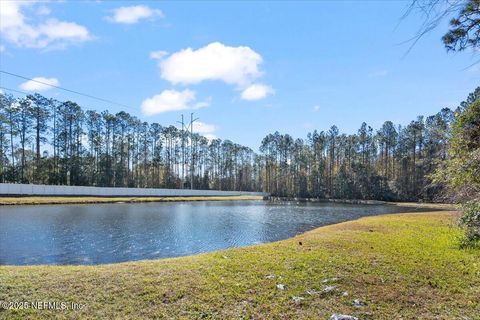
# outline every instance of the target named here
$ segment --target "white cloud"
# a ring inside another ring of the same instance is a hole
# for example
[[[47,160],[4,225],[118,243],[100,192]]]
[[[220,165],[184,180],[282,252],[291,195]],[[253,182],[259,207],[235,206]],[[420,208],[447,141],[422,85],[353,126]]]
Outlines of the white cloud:
[[[313,108],[314,113],[315,112],[318,112],[320,110],[320,106],[319,105],[315,105]]]
[[[49,47],[58,48],[62,48],[69,44],[84,42],[93,39],[87,28],[74,22],[59,21],[59,20],[52,18],[36,24],[31,24],[32,18],[26,18],[23,12],[24,8],[35,4],[35,2],[23,1],[0,1],[0,33],[4,39],[20,47],[37,48],[45,48]],[[42,16],[47,12],[44,8],[37,13],[37,18]]]
[[[215,42],[196,50],[188,48],[174,53],[159,62],[162,78],[174,84],[196,84],[206,80],[220,80],[226,83],[241,86],[246,86],[262,75],[259,66],[263,61],[261,56],[250,48],[243,46],[235,47],[227,46],[219,42]]]
[[[242,46],[234,47],[225,45],[219,42],[214,42],[195,50],[191,48],[184,49],[169,55],[166,51],[155,51],[150,53],[150,59],[159,60],[158,65],[160,69],[161,77],[173,84],[181,84],[185,85],[196,84],[206,81],[222,81],[228,84],[235,85],[237,89],[242,91],[241,98],[245,100],[259,100],[274,92],[272,87],[264,84],[254,83],[257,79],[263,75],[260,66],[263,62],[262,56],[247,46]]]
[[[199,121],[195,121],[193,124],[193,131],[196,133],[204,134],[211,133],[215,132],[217,128],[216,127],[215,125],[211,124],[204,123]]]
[[[207,99],[207,101],[203,101],[195,103],[195,104],[192,109],[199,109],[207,107],[211,104],[210,103]]]
[[[113,22],[124,24],[134,24],[138,22],[143,19],[147,19],[164,18],[164,15],[162,11],[158,9],[153,9],[147,6],[143,5],[136,5],[138,6],[119,7],[113,11],[113,16],[107,19]]]
[[[211,141],[212,140],[216,139],[217,137],[214,133],[217,129],[216,125],[204,123],[199,121],[197,121],[193,123],[193,131],[194,133],[198,133],[206,138]]]
[[[154,51],[150,52],[149,57],[154,60],[159,60],[163,58],[165,56],[169,54],[167,53],[169,52],[160,50],[158,51]]]
[[[257,100],[265,98],[267,95],[275,93],[274,92],[274,90],[269,86],[261,84],[252,84],[244,90],[242,91],[241,96],[242,99],[251,101],[253,100]]]
[[[21,84],[20,84],[19,88],[26,91],[45,91],[54,88],[50,85],[59,86],[60,82],[55,78],[36,77],[31,80],[29,80]]]
[[[165,90],[161,92],[161,93],[150,98],[145,99],[142,103],[141,106],[142,113],[148,116],[154,115],[160,113],[172,111],[179,111],[189,109],[198,109],[209,105],[209,100],[201,102],[196,102],[196,94],[193,90],[186,89],[182,91],[170,90]]]
[[[55,40],[63,40],[80,41],[80,42],[89,40],[91,37],[87,29],[84,27],[73,22],[68,22],[60,21],[56,19],[49,19],[43,24],[38,27],[39,32],[43,36],[39,39],[41,43],[42,42],[46,42],[47,44]]]

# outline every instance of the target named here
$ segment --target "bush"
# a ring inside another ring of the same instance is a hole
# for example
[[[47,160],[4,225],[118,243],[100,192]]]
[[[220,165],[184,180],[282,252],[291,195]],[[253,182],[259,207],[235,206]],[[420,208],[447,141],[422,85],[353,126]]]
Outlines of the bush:
[[[480,201],[474,201],[470,201],[464,204],[462,207],[463,214],[460,220],[461,224],[465,227],[465,237],[461,241],[461,247],[480,247]]]

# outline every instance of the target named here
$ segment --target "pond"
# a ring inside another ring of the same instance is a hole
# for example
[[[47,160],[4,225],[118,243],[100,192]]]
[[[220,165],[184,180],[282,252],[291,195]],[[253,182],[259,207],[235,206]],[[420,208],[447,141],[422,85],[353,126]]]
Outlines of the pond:
[[[264,243],[288,238],[317,227],[371,215],[390,213],[415,211],[415,209],[388,205],[362,205],[319,203],[298,203],[294,202],[274,203],[266,201],[206,201],[198,202],[73,205],[52,205],[0,207],[0,265],[62,264],[98,264],[182,256],[222,249]]]

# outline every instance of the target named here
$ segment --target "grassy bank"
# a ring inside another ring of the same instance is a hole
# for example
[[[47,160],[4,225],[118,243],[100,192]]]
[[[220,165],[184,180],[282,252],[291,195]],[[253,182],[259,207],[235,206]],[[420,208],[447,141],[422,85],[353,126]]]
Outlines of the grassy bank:
[[[285,241],[188,257],[97,266],[34,266],[26,267],[6,266],[0,267],[0,301],[49,301],[82,303],[86,306],[80,311],[36,310],[16,310],[0,311],[0,318],[132,318],[257,318],[294,319],[298,318],[325,319],[336,313],[350,314],[363,319],[450,319],[477,319],[480,312],[480,250],[459,250],[455,239],[461,232],[454,225],[456,212],[434,212],[377,216],[320,228]],[[358,298],[362,304],[357,307],[351,303]],[[285,285],[282,291],[276,285]]]
[[[454,204],[440,203],[430,203],[410,202],[387,202],[387,203],[402,207],[426,208],[430,209],[449,210],[458,210],[459,206]]]
[[[260,196],[203,196],[181,197],[182,196],[174,197],[65,197],[43,196],[31,196],[27,197],[0,197],[0,205],[29,205],[52,204],[81,204],[104,203],[129,203],[152,202],[167,202],[190,201],[214,201],[237,200],[261,200],[264,198]]]

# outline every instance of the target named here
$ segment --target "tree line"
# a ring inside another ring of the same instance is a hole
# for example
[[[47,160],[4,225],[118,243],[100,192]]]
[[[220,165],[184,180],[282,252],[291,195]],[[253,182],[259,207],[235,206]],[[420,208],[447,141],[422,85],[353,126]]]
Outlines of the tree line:
[[[190,188],[193,181],[193,188],[227,190],[256,190],[260,188],[255,183],[254,152],[249,148],[229,141],[217,139],[210,141],[198,134],[191,134],[174,126],[162,126],[157,123],[146,123],[124,111],[114,114],[107,111],[99,112],[91,110],[84,111],[77,103],[70,101],[62,102],[47,98],[37,93],[18,98],[4,94],[0,94],[0,182],[120,187],[165,188]]]
[[[447,143],[450,132],[450,127],[454,114],[452,110],[445,108],[436,114],[425,118],[421,116],[410,122],[407,126],[395,125],[390,121],[386,121],[379,130],[375,130],[363,121],[356,134],[341,134],[335,124],[327,131],[314,131],[308,134],[307,139],[293,139],[289,134],[273,133],[264,138],[261,147],[264,157],[265,179],[263,185],[266,191],[279,196],[296,197],[397,200],[433,200],[440,192],[441,186],[433,185],[429,175],[434,172],[438,162],[444,160],[447,155]]]
[[[18,98],[5,94],[0,94],[0,182],[121,187],[164,188],[186,188],[253,191],[264,191],[276,196],[291,197],[399,200],[434,200],[443,193],[443,184],[435,182],[432,176],[439,164],[448,157],[448,147],[455,113],[480,98],[479,87],[454,111],[446,107],[434,115],[426,117],[420,116],[404,127],[387,120],[377,131],[364,122],[354,134],[342,134],[335,125],[326,131],[313,131],[304,139],[296,139],[288,134],[272,133],[263,138],[258,154],[248,147],[227,140],[209,139],[176,127],[144,122],[124,111],[115,114],[105,111],[83,110],[77,103],[70,101],[62,102],[36,94]]]

